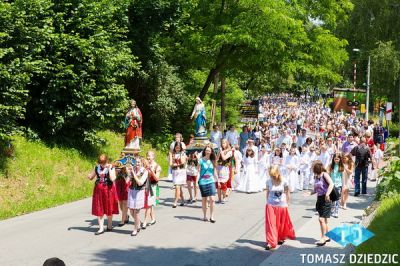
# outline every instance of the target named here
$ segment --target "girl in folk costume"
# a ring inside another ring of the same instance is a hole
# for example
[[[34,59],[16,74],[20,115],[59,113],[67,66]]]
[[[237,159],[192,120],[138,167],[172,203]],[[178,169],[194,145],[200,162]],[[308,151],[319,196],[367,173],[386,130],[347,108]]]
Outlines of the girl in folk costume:
[[[157,197],[160,195],[157,195],[157,191],[159,191],[158,186],[158,182],[160,177],[161,169],[160,165],[159,164],[155,162],[155,153],[152,151],[148,151],[147,154],[147,166],[146,170],[148,171],[148,179],[152,193],[149,194],[148,203],[148,207],[145,212],[145,222],[144,222],[146,226],[154,225],[156,222],[154,207],[156,204]],[[147,222],[150,218],[150,222],[147,223]]]
[[[141,139],[142,137],[142,121],[143,119],[142,114],[140,110],[136,105],[136,101],[132,99],[131,103],[131,107],[129,111],[127,113],[125,119],[125,126],[126,130],[125,141],[125,146],[126,146],[133,140],[137,137],[137,138]]]
[[[187,182],[188,190],[190,197],[190,198],[187,203],[192,203],[196,202],[197,198],[197,189],[198,169],[198,160],[196,152],[191,154],[190,154],[188,159],[186,172],[187,178]]]
[[[176,142],[172,153],[169,154],[169,165],[171,166],[172,170],[173,183],[175,187],[175,197],[174,202],[172,207],[175,208],[177,207],[177,203],[180,198],[181,202],[180,206],[184,206],[184,200],[182,186],[187,183],[186,182],[186,167],[185,167],[187,159],[185,154],[182,148],[182,146],[181,142]]]
[[[300,166],[299,171],[300,169],[299,182],[299,190],[301,191],[304,189],[308,190],[308,189],[310,181],[311,158],[308,150],[308,146],[304,144],[301,148],[301,153],[299,157],[299,162]]]
[[[270,168],[269,172],[270,178],[267,182],[266,194],[267,198],[267,203],[265,209],[265,221],[266,243],[267,243],[266,248],[268,250],[277,246],[277,244],[282,245],[286,238],[295,239],[295,232],[288,211],[288,207],[290,199],[289,186],[280,173],[279,168],[275,165]]]
[[[343,166],[342,156],[340,153],[336,153],[333,157],[331,163],[329,167],[329,173],[335,187],[336,187],[340,194],[341,194],[343,184],[344,184],[343,179],[344,165]],[[332,213],[331,215],[336,218],[338,218],[339,206],[339,200],[332,202]]]
[[[258,169],[258,158],[255,157],[254,151],[250,148],[247,148],[245,156],[243,161],[244,167],[244,191],[248,193],[257,192],[261,191],[260,190],[259,184]]]
[[[146,197],[145,188],[146,184],[148,181],[148,171],[143,167],[143,163],[141,158],[137,158],[135,167],[129,167],[128,170],[131,178],[131,182],[130,187],[128,194],[128,207],[135,222],[134,225],[134,229],[131,234],[132,236],[136,236],[139,231],[141,226],[141,222],[139,218],[139,214],[140,210],[144,208],[145,204]]]
[[[266,189],[266,184],[267,180],[269,177],[268,170],[270,166],[270,153],[268,152],[266,147],[265,144],[263,145],[261,145],[259,154],[258,169],[260,181],[260,190],[262,190]]]
[[[108,158],[105,154],[101,154],[98,159],[98,165],[94,169],[88,176],[88,180],[92,180],[96,177],[95,187],[93,191],[92,206],[92,214],[98,217],[99,229],[95,234],[98,235],[104,233],[104,215],[106,215],[108,224],[107,231],[112,231],[112,218],[113,214],[118,214],[118,205],[116,193],[115,186],[113,182],[115,179],[115,171],[114,166],[108,163]]]
[[[344,155],[343,154],[342,159],[344,170],[342,174],[343,174],[343,182],[341,199],[342,203],[342,208],[346,210],[347,208],[346,204],[348,199],[349,191],[349,190],[352,185],[353,172],[354,168],[354,163],[351,154],[348,153]]]
[[[218,194],[218,203],[224,203],[226,197],[227,197],[226,193],[228,188],[227,189],[227,184],[229,180],[231,171],[231,167],[232,163],[231,161],[233,157],[233,152],[227,140],[226,139],[222,139],[221,144],[221,148],[217,156],[217,169],[218,185],[216,185],[217,190]]]
[[[296,150],[295,148],[291,148],[289,154],[285,159],[285,161],[284,165],[286,169],[286,180],[287,178],[289,184],[290,192],[294,192],[296,188],[297,190],[298,188],[298,172],[300,164],[299,161],[298,157],[296,154]]]
[[[119,208],[122,214],[121,221],[118,225],[120,227],[124,225],[129,222],[128,208],[127,203],[129,186],[129,182],[130,180],[127,171],[126,167],[124,167],[120,169],[116,169],[117,175],[115,183],[117,198],[118,198],[118,202]],[[126,155],[122,154],[121,154],[121,158],[122,158]]]

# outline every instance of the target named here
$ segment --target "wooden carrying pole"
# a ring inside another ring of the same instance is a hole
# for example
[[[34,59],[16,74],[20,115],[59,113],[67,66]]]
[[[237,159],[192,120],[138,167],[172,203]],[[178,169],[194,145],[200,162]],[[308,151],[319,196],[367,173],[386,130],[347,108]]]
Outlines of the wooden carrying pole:
[[[213,98],[211,101],[212,104],[211,109],[211,123],[209,124],[209,128],[210,132],[212,130],[215,123],[216,109],[216,100],[215,100],[217,95],[218,89],[218,85],[219,79],[218,72],[214,77],[214,85]]]

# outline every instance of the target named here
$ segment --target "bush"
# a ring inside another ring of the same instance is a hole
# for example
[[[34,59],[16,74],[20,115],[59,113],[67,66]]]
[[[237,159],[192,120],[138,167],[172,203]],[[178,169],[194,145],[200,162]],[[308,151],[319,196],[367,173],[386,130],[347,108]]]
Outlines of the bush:
[[[379,200],[397,195],[400,191],[400,158],[396,157],[394,157],[389,163],[389,164],[386,169],[382,172],[383,179],[379,184],[377,188],[376,199]]]

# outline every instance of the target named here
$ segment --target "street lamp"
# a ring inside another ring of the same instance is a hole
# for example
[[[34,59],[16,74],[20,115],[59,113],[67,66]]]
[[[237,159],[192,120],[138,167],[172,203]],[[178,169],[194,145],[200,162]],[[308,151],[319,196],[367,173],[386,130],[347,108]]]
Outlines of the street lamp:
[[[369,116],[369,110],[370,94],[370,63],[370,56],[368,56],[368,60],[367,75],[367,87],[366,108],[366,119],[368,122]]]
[[[356,55],[354,59],[353,76],[353,103],[356,101],[356,86],[357,70],[357,64]],[[356,48],[352,48],[353,52],[356,53],[360,52],[360,49]],[[353,110],[355,113],[355,106],[353,105]]]

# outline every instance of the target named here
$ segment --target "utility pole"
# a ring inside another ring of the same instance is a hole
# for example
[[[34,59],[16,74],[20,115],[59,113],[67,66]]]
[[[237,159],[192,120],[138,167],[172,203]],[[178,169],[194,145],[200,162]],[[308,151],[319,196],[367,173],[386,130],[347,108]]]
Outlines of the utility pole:
[[[399,125],[400,127],[400,76],[399,78],[399,97],[398,110],[399,114],[398,119]],[[400,130],[399,133],[399,138],[398,136],[399,146],[398,154],[400,157]]]
[[[370,56],[368,56],[368,60],[367,77],[367,85],[366,106],[366,121],[368,121],[369,117],[369,110],[370,94]]]

